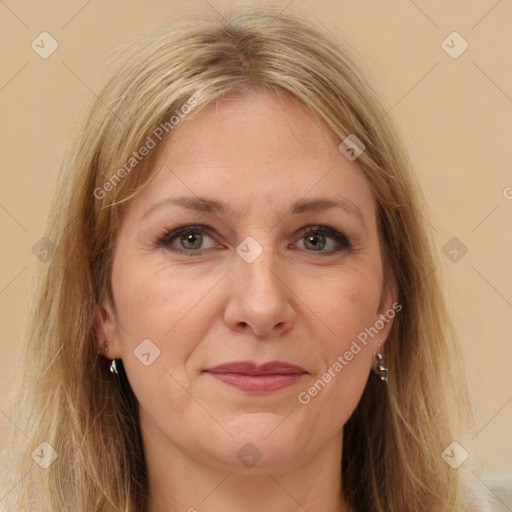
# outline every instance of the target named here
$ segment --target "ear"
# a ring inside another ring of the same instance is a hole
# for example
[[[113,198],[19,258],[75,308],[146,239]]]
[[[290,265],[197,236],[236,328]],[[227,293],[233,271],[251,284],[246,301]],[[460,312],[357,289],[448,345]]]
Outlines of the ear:
[[[119,340],[119,330],[115,315],[114,309],[109,302],[105,299],[97,306],[97,310],[95,318],[95,325],[97,344],[97,349],[106,357],[110,359],[119,358],[121,357]],[[108,343],[108,352],[104,350]]]
[[[374,338],[374,354],[376,355],[379,350],[379,344],[382,351],[384,346],[384,345],[389,336],[395,317],[402,309],[402,305],[398,303],[398,288],[395,279],[391,278],[384,282],[382,292],[375,323],[375,327],[379,332]]]

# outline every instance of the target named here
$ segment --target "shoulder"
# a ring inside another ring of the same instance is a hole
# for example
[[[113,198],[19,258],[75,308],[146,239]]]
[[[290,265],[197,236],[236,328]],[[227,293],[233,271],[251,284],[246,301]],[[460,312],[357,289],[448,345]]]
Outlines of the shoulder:
[[[488,489],[480,482],[476,483],[474,481],[470,483],[465,480],[465,499],[464,503],[465,509],[471,512],[493,512],[491,505],[491,497]]]

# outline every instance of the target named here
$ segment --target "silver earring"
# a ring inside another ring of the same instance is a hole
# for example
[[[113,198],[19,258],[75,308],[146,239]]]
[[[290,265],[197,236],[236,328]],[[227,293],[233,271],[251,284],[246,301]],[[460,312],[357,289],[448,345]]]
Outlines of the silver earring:
[[[379,343],[379,350],[376,356],[377,360],[374,369],[374,373],[378,375],[382,381],[387,382],[388,380],[387,374],[388,370],[386,366],[384,355],[383,351],[381,351],[382,340],[380,338]]]
[[[110,366],[110,372],[113,373],[118,374],[118,371],[116,365],[116,359],[113,359]]]
[[[113,359],[111,362],[110,368],[110,372],[118,375],[118,372],[116,364],[116,359]],[[108,340],[106,340],[104,351],[107,353],[108,351]]]

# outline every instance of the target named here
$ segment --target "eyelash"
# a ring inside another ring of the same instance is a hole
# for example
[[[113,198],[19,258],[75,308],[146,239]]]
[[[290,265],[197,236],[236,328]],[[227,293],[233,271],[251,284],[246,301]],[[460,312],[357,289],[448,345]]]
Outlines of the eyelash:
[[[197,255],[201,254],[201,249],[189,250],[173,248],[169,247],[172,242],[181,235],[192,233],[207,234],[213,238],[214,229],[206,225],[188,225],[172,229],[165,228],[161,231],[154,242],[157,248],[166,248],[176,253],[191,255]],[[328,256],[333,255],[343,250],[350,250],[352,247],[350,242],[346,236],[332,228],[322,225],[315,225],[302,228],[300,239],[310,235],[326,235],[331,237],[337,241],[338,247],[325,251],[321,251],[305,250],[312,253],[317,253],[321,256]]]

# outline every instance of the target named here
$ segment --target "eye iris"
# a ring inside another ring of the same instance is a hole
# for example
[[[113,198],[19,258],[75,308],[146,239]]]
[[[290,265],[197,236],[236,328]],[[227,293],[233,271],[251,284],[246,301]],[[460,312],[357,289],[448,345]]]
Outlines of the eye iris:
[[[305,245],[307,248],[318,249],[322,249],[325,247],[326,243],[325,235],[317,234],[315,235],[308,235],[305,240]],[[307,244],[311,244],[310,248]]]
[[[180,240],[180,244],[183,248],[188,249],[199,249],[202,244],[202,236],[199,232],[194,234],[181,235]],[[193,246],[187,246],[187,244],[191,244]]]

